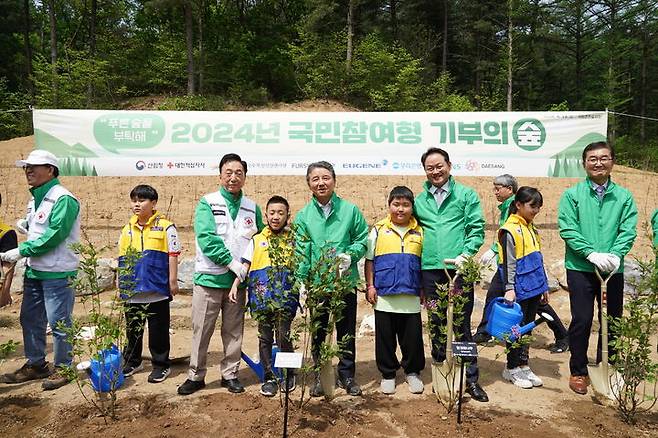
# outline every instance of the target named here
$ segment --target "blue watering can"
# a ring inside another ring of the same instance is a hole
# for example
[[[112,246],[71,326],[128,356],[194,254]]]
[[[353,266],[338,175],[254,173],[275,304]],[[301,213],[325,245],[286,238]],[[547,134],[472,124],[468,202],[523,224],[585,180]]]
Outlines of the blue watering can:
[[[93,389],[97,392],[109,392],[113,389],[118,389],[124,383],[124,377],[122,369],[122,354],[115,345],[98,353],[98,359],[94,359],[81,363],[76,367],[80,370],[85,370],[89,376]]]
[[[538,319],[523,326],[519,326],[523,318],[523,313],[520,305],[515,302],[509,302],[502,297],[498,297],[491,302],[486,310],[488,315],[487,332],[493,336],[500,340],[507,340],[510,342],[514,342],[522,336],[530,331],[543,322],[548,321],[553,321],[552,317],[545,313],[541,313]]]
[[[258,361],[253,360],[247,355],[243,352],[241,352],[241,357],[258,377],[260,382],[263,383],[265,378],[265,371],[263,365]],[[275,362],[276,355],[279,350],[277,345],[275,343],[272,348],[272,356],[271,360],[272,366]],[[282,374],[279,368],[272,367],[272,371],[278,379],[282,379]]]

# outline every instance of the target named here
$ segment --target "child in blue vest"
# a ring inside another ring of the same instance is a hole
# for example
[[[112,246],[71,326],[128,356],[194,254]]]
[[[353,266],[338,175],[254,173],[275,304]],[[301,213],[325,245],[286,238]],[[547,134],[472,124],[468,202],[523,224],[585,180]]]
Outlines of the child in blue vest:
[[[375,314],[375,351],[377,367],[382,375],[380,390],[386,394],[393,394],[395,390],[397,370],[402,366],[411,393],[420,394],[425,388],[419,374],[425,367],[425,359],[422,336],[421,307],[421,256],[423,241],[423,230],[412,215],[414,199],[413,191],[404,186],[396,186],[390,193],[388,199],[389,214],[386,218],[376,223],[370,232],[367,244],[365,267],[365,274],[367,286],[366,299],[373,305]],[[396,349],[398,342],[403,356],[400,362],[396,355]]]
[[[534,188],[525,186],[518,189],[513,202],[510,206],[510,215],[498,232],[498,269],[506,291],[504,295],[505,300],[519,303],[523,312],[522,326],[534,320],[540,301],[548,303],[548,283],[544,268],[539,235],[532,222],[543,204],[543,198],[540,192]],[[514,346],[508,343],[507,365],[503,373],[503,378],[524,389],[542,386],[543,382],[529,367],[529,345]]]
[[[153,187],[146,185],[138,185],[130,193],[132,216],[129,222],[122,230],[119,242],[119,266],[125,266],[126,254],[129,248],[135,249],[141,253],[133,268],[134,276],[120,279],[120,285],[125,302],[126,333],[127,342],[123,352],[124,358],[123,376],[129,376],[142,369],[142,351],[144,324],[148,321],[149,348],[152,359],[152,371],[148,377],[148,383],[158,383],[164,381],[170,373],[170,339],[169,335],[170,315],[169,303],[178,290],[177,266],[181,247],[175,225],[155,210],[158,199],[157,191]]]
[[[272,397],[277,393],[278,387],[277,380],[272,370],[272,349],[276,333],[276,342],[281,352],[294,352],[290,336],[290,328],[298,306],[298,297],[292,293],[292,283],[289,274],[293,255],[292,236],[290,230],[287,226],[289,218],[289,205],[286,199],[280,196],[274,196],[267,201],[266,212],[267,227],[253,237],[241,260],[249,270],[247,279],[248,283],[248,306],[258,324],[259,351],[260,361],[264,370],[265,378],[260,391],[265,397]],[[229,301],[237,302],[237,291],[240,281],[236,278],[229,294]],[[293,391],[295,387],[295,376],[291,375],[288,381],[288,391]]]

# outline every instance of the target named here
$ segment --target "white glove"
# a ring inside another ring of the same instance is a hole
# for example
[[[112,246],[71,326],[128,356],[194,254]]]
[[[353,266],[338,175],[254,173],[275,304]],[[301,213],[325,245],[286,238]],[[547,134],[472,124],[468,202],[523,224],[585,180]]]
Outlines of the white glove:
[[[17,231],[21,234],[26,235],[28,232],[29,227],[28,222],[26,219],[19,219],[16,223],[16,227]]]
[[[3,253],[0,253],[0,260],[7,263],[14,264],[18,262],[19,260],[23,258],[23,257],[20,253],[18,248],[15,248]]]
[[[238,278],[240,282],[243,282],[247,276],[248,270],[243,264],[234,259],[229,263],[228,267]]]
[[[482,255],[479,261],[481,265],[487,266],[493,261],[497,254],[491,249],[489,249]]]
[[[339,260],[339,274],[342,276],[346,274],[349,270],[351,265],[351,258],[350,254],[342,253],[337,255],[337,257]]]
[[[599,271],[604,272],[609,272],[609,264],[607,254],[594,252],[587,255],[587,260],[595,266]]]
[[[454,263],[458,270],[459,269],[460,269],[467,259],[467,256],[461,254],[454,259]]]
[[[605,254],[607,258],[609,270],[607,272],[613,273],[617,271],[619,269],[621,260],[617,255],[610,253],[606,253],[608,254]]]

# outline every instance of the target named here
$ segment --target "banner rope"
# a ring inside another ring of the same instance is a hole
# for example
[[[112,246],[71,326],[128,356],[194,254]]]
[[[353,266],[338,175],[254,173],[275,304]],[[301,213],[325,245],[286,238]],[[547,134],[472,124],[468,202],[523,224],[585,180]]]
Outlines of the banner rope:
[[[616,115],[629,117],[634,118],[641,119],[658,122],[658,118],[655,118],[637,115],[624,113],[612,111],[608,111],[608,113]]]

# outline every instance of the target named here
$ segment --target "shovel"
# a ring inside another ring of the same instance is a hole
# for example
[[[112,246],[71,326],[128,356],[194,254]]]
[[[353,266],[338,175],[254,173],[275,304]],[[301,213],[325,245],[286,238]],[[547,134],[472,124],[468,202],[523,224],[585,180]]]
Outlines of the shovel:
[[[622,378],[617,372],[610,368],[608,357],[608,330],[607,307],[607,284],[614,272],[607,275],[604,279],[598,269],[595,268],[595,273],[599,280],[601,285],[600,299],[601,315],[601,363],[594,365],[588,364],[588,373],[595,395],[600,399],[606,399],[615,400],[615,395],[619,393],[619,387],[613,389],[610,381],[621,382]]]
[[[453,400],[458,392],[459,382],[458,378],[460,369],[454,357],[452,349],[452,343],[454,338],[453,323],[454,306],[450,292],[448,295],[448,305],[446,315],[446,328],[447,332],[446,347],[446,359],[442,362],[432,362],[432,384],[435,395],[441,400]],[[448,287],[449,292],[454,284],[455,277],[451,277],[446,265],[455,265],[455,259],[444,259],[445,266],[444,270],[449,280]]]

